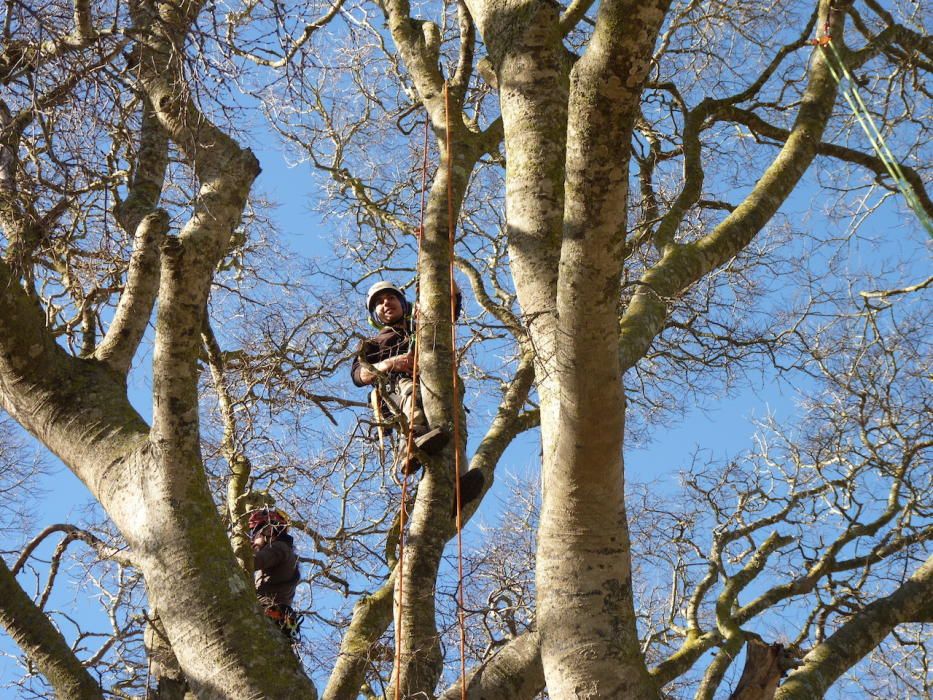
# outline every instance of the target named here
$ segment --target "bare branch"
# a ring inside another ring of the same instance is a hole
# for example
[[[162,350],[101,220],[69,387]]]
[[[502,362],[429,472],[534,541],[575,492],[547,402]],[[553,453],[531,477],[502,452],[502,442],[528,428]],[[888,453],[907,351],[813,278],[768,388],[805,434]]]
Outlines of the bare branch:
[[[47,679],[61,698],[104,698],[101,688],[76,657],[61,634],[19,586],[14,575],[7,567],[6,563],[0,557],[0,624],[23,651],[36,665]]]
[[[94,353],[94,357],[109,366],[121,375],[127,374],[149,322],[158,291],[160,275],[159,251],[169,226],[168,214],[163,210],[157,210],[142,218],[137,227],[133,249],[126,275],[126,282],[109,329]]]
[[[310,39],[316,31],[324,27],[340,12],[343,7],[345,0],[334,0],[327,12],[312,22],[306,25],[299,37],[288,41],[289,46],[280,58],[273,60],[265,58],[239,48],[233,35],[239,23],[248,16],[249,8],[237,13],[232,13],[227,20],[228,27],[227,34],[228,41],[234,54],[246,58],[256,64],[270,68],[277,69],[283,68],[289,64],[295,56]]]
[[[633,366],[644,354],[661,328],[667,315],[667,299],[679,294],[703,275],[722,264],[745,247],[755,236],[789,195],[817,153],[817,146],[830,116],[837,89],[820,51],[815,50],[809,82],[789,139],[743,203],[709,234],[695,244],[670,247],[662,259],[642,276],[640,289],[630,303],[621,320],[621,346],[623,371]],[[822,0],[821,15],[828,20],[830,14],[829,2]],[[842,31],[841,22],[833,22],[832,27],[833,36],[838,39]]]
[[[879,182],[890,178],[889,170],[880,158],[851,148],[830,143],[821,142],[816,150],[820,154],[865,167],[875,173]],[[732,107],[724,109],[721,113],[721,118],[731,120],[745,125],[753,132],[785,143],[790,135],[789,131],[774,126],[766,122],[753,112]],[[920,175],[915,169],[902,163],[898,165],[927,214],[933,217],[933,204]],[[897,190],[897,183],[890,183],[887,187],[893,191]]]
[[[933,622],[933,556],[931,556],[912,576],[893,593],[870,603],[845,623],[827,639],[815,647],[804,657],[801,667],[791,674],[775,695],[775,700],[797,700],[822,698],[830,685],[874,648],[899,624],[910,622]]]
[[[101,540],[90,532],[69,524],[54,524],[47,527],[30,541],[24,549],[14,565],[12,572],[14,576],[18,575],[34,550],[50,535],[58,532],[65,533],[68,540],[79,540],[85,543],[95,550],[101,558],[115,561],[124,566],[135,566],[131,553],[114,547]]]
[[[540,640],[537,632],[532,631],[523,634],[509,641],[492,657],[478,666],[469,670],[466,680],[467,685],[465,695],[468,700],[530,700],[538,696],[545,686],[544,674],[540,654]],[[456,700],[464,696],[461,691],[461,681],[454,684],[438,696],[438,700]]]

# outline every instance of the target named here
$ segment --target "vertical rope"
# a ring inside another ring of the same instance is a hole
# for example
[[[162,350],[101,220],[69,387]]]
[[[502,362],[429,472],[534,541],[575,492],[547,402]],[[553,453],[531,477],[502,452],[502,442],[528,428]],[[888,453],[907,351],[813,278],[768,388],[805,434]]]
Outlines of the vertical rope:
[[[454,278],[454,252],[456,223],[454,219],[453,194],[453,171],[449,96],[448,83],[444,83],[446,160],[447,168],[447,199],[449,258],[451,341],[452,358],[453,420],[453,432],[455,456],[454,461],[454,481],[456,505],[456,517],[458,568],[458,617],[460,640],[461,686],[461,700],[465,700],[466,696],[465,627],[465,610],[463,594],[462,511],[460,481],[460,431],[459,388],[456,321],[456,286]]]
[[[395,700],[400,700],[401,684],[402,614],[404,586],[404,547],[407,501],[408,468],[413,452],[413,433],[411,429],[415,410],[415,403],[418,399],[419,343],[415,342],[412,372],[412,394],[409,408],[408,425],[409,429],[406,440],[406,452],[401,491],[401,501],[399,525],[399,554],[397,566],[398,576],[398,599],[395,620],[395,652],[394,665],[395,687]],[[420,199],[419,224],[417,233],[418,243],[416,269],[420,271],[424,225],[425,198],[428,160],[428,142],[429,116],[426,114],[423,143],[422,176]],[[416,274],[415,303],[412,318],[412,327],[416,333],[418,318],[418,274]]]
[[[820,46],[830,73],[839,87],[842,95],[852,111],[854,117],[868,139],[873,149],[919,221],[929,236],[933,237],[933,223],[923,208],[915,191],[907,180],[899,163],[888,146],[880,130],[877,126],[857,87],[857,83],[845,64],[842,56],[832,41],[826,36],[813,42]]]

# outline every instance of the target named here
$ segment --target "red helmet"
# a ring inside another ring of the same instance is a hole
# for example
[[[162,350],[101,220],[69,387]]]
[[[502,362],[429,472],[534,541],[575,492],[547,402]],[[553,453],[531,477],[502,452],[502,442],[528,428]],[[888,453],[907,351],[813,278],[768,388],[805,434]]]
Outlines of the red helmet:
[[[253,537],[268,525],[273,526],[273,533],[277,535],[281,534],[287,530],[288,526],[288,521],[285,515],[280,511],[276,509],[267,507],[255,510],[250,513],[248,522],[251,537]]]

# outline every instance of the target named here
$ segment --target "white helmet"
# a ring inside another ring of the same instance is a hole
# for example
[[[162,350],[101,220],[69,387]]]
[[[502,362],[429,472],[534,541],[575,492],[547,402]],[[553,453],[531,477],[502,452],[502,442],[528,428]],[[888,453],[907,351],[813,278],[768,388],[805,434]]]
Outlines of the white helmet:
[[[401,302],[404,315],[407,316],[410,312],[410,305],[401,289],[392,283],[385,281],[380,281],[373,284],[367,292],[367,307],[371,321],[379,328],[384,325],[375,314],[375,298],[382,292],[389,291],[395,294]]]

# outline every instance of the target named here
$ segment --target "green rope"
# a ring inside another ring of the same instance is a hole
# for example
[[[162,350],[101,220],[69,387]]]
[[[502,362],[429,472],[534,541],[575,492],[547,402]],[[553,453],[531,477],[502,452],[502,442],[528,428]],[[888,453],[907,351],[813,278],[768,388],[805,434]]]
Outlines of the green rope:
[[[904,197],[908,205],[929,235],[933,239],[933,223],[923,207],[915,191],[906,178],[898,162],[885,141],[858,90],[856,82],[847,68],[843,59],[833,42],[828,43],[833,55],[825,50],[825,44],[821,44],[830,73],[839,86],[841,93],[851,109],[858,123],[867,137],[878,157]],[[832,57],[837,61],[834,67]]]

